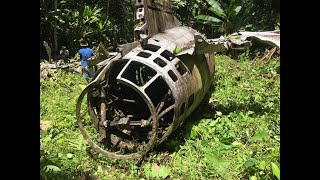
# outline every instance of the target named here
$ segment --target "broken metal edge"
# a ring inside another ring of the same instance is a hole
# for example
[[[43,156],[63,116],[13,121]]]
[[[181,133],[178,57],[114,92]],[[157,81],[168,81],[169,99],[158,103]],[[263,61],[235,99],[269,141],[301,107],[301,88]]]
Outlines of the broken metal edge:
[[[81,104],[84,97],[89,91],[89,89],[93,89],[93,88],[101,79],[104,74],[108,71],[112,64],[116,62],[114,59],[112,60],[106,64],[102,71],[97,75],[95,79],[89,83],[81,93],[77,101],[76,108],[76,113],[77,123],[79,127],[80,131],[83,136],[88,142],[91,147],[96,151],[110,158],[113,158],[121,160],[132,159],[138,159],[140,158],[149,151],[156,145],[158,124],[158,117],[153,114],[151,115],[152,119],[152,131],[151,129],[152,134],[151,137],[148,142],[145,146],[144,149],[139,152],[128,154],[130,155],[121,155],[114,152],[110,152],[103,149],[94,142],[91,139],[88,133],[84,128],[83,124],[81,120],[81,113],[80,115]],[[152,112],[151,108],[149,112]]]

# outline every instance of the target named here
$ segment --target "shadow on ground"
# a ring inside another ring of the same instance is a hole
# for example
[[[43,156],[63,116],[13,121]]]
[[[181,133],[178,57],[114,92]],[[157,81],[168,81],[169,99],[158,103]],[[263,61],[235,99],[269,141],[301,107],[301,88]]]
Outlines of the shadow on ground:
[[[150,154],[161,154],[165,153],[170,154],[179,151],[180,147],[185,144],[186,140],[190,139],[190,135],[192,127],[198,125],[201,119],[211,119],[212,121],[216,120],[215,115],[217,111],[220,111],[223,115],[227,115],[233,112],[244,112],[251,111],[258,115],[263,114],[267,112],[271,112],[271,109],[263,107],[261,104],[251,101],[246,104],[241,104],[237,102],[231,102],[227,107],[222,105],[218,103],[214,104],[209,104],[209,99],[211,98],[211,94],[216,90],[212,87],[202,101],[198,107],[184,122],[180,127],[169,136],[167,140],[155,148]]]

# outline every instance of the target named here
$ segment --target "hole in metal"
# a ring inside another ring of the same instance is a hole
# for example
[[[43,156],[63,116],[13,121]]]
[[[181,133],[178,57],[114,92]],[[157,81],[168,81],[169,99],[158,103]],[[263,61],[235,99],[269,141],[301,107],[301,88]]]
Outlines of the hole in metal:
[[[161,57],[162,56],[167,59],[167,60],[172,61],[175,57],[172,53],[167,50],[165,50],[161,53]]]
[[[126,85],[118,82],[116,78],[123,68],[127,62],[121,62],[115,64],[111,67],[109,71],[106,75],[107,80],[103,80],[100,85],[100,88],[104,88],[106,95],[106,119],[108,122],[108,129],[105,140],[102,142],[108,150],[113,151],[118,151],[122,149],[126,149],[126,151],[135,152],[137,151],[137,148],[141,147],[149,141],[148,137],[151,127],[130,126],[121,122],[128,121],[126,122],[135,121],[139,121],[143,119],[148,119],[151,115],[147,104],[141,95],[137,91]],[[98,118],[102,118],[99,116],[101,109],[100,110],[101,97],[91,97],[90,103],[93,107],[94,112]],[[140,64],[136,65],[134,63],[130,65],[131,69],[133,65],[134,66],[141,66]]]
[[[156,58],[154,61],[155,63],[161,67],[164,67],[168,64],[166,62],[159,58]]]
[[[160,48],[160,46],[158,46],[151,44],[146,44],[144,48],[146,50],[152,51],[155,52],[159,50]]]
[[[184,75],[187,71],[187,70],[184,64],[180,61],[178,61],[178,62],[175,66],[181,75]]]
[[[143,52],[140,52],[136,55],[138,56],[146,58],[148,58],[152,55],[149,53],[145,52],[141,51]]]
[[[160,126],[162,130],[166,128],[172,123],[174,115],[174,109],[172,109],[164,115],[162,117],[159,121],[159,126]],[[161,132],[164,133],[164,131]],[[164,107],[163,109],[165,109]]]
[[[155,70],[141,63],[134,61],[132,61],[127,67],[125,71],[122,75],[122,77],[127,79],[139,86],[142,86],[146,84],[151,78],[157,74]]]
[[[160,76],[150,84],[145,90],[145,92],[151,100],[154,106],[157,107],[157,106],[165,94],[168,92],[169,88],[167,84],[161,76]]]
[[[169,70],[168,73],[171,79],[175,82],[177,81],[177,77],[172,70]]]

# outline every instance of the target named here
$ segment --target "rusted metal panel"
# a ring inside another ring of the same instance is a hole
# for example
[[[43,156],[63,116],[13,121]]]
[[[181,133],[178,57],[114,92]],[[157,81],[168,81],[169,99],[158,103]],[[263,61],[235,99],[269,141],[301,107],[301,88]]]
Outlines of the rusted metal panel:
[[[151,0],[145,0],[144,10],[146,19],[146,22],[148,26],[148,33],[149,37],[155,35],[160,32],[163,32],[168,29],[172,28],[176,26],[180,26],[181,24],[173,14],[169,8],[170,7],[168,1],[156,1],[152,2]]]
[[[101,68],[96,74],[93,79],[81,94],[77,104],[77,122],[82,133],[92,147],[99,152],[109,157],[120,159],[137,158],[141,157],[155,146],[165,140],[196,108],[213,81],[214,67],[214,52],[201,52],[195,53],[196,46],[195,37],[200,36],[198,32],[191,28],[182,26],[170,12],[170,4],[166,1],[152,1],[136,1],[137,10],[136,17],[138,23],[135,30],[137,34],[135,42],[120,46],[118,53],[100,63]],[[95,126],[103,142],[107,142],[109,149],[100,148],[97,143],[93,142],[83,127],[80,115],[81,101],[86,93],[88,100],[88,111],[94,123],[99,122],[99,126]],[[174,48],[180,48],[181,52],[174,55]]]
[[[258,40],[268,44],[272,46],[275,46],[280,48],[280,31],[274,31],[258,32],[240,31],[238,34],[239,34],[242,36],[248,37],[252,37]],[[233,34],[233,35],[237,35],[237,34]]]
[[[206,47],[210,45],[202,35],[192,28],[182,26],[170,12],[170,6],[169,1],[136,0],[137,9],[136,41],[132,43],[120,46],[116,54],[109,53],[111,57],[98,64],[102,66],[95,75],[92,80],[79,96],[76,112],[78,125],[83,136],[96,151],[108,157],[117,159],[140,158],[157,145],[165,141],[172,132],[183,123],[186,118],[197,108],[214,79],[214,51]],[[94,124],[101,141],[95,143],[85,129],[81,120],[81,102],[86,94],[89,114]],[[194,40],[199,37],[205,42],[201,44]],[[174,54],[175,48],[180,48],[181,52]],[[201,52],[201,48],[208,49]]]
[[[188,27],[187,27],[180,26],[169,29],[162,33],[159,33],[148,40],[148,42],[159,46],[164,47],[170,51],[173,54],[173,50],[177,47],[181,48],[182,51],[192,49],[190,50],[195,50],[193,48],[195,47],[194,40],[194,36],[198,33],[192,29]],[[192,51],[188,53],[193,55],[193,51]]]

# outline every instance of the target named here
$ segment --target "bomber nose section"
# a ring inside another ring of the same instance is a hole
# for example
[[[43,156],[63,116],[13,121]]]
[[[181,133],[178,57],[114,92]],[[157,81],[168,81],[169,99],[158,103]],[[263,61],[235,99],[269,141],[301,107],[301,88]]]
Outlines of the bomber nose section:
[[[139,157],[154,147],[168,127],[171,125],[174,118],[174,99],[170,87],[159,71],[146,63],[146,59],[132,58],[134,59],[124,59],[114,62],[110,62],[106,66],[86,88],[79,97],[77,109],[77,117],[79,126],[81,131],[92,146],[97,148],[96,150],[104,154],[109,157],[120,159],[135,158]],[[86,131],[80,116],[81,102],[86,94],[88,102],[88,111],[95,129],[91,134]],[[96,140],[98,143],[93,142],[93,137],[97,135]],[[157,66],[158,60],[152,63]],[[144,58],[138,53],[138,57]]]
[[[123,58],[109,61],[80,95],[77,106],[77,117],[79,126],[81,131],[92,146],[97,148],[96,150],[110,157],[120,159],[135,158],[140,157],[151,149],[156,145],[164,141],[183,121],[196,107],[195,100],[201,98],[202,93],[195,93],[203,85],[199,81],[199,71],[190,72],[188,68],[194,69],[197,65],[192,63],[187,66],[178,58],[166,49],[156,45],[148,44],[143,49],[138,47]],[[85,94],[87,97],[87,108],[95,129],[91,131],[91,135],[85,130],[80,114],[81,102]],[[206,60],[199,60],[198,65],[206,65]],[[96,140],[98,144],[93,142],[90,136],[96,136]],[[194,59],[189,58],[190,61]]]
[[[92,80],[79,96],[76,109],[77,122],[81,132],[92,148],[96,151],[108,157],[119,159],[140,158],[154,147],[166,140],[171,133],[182,124],[185,119],[191,114],[201,101],[213,80],[214,62],[214,54],[206,53],[195,53],[197,48],[195,38],[198,33],[194,29],[182,26],[170,9],[169,1],[136,0],[137,15],[137,22],[135,30],[136,36],[134,42],[118,46],[118,54],[98,64],[102,66]],[[86,110],[90,114],[91,121],[86,120],[83,116],[83,100],[87,99]],[[180,52],[172,51],[179,46]],[[207,43],[203,43],[205,49]]]

